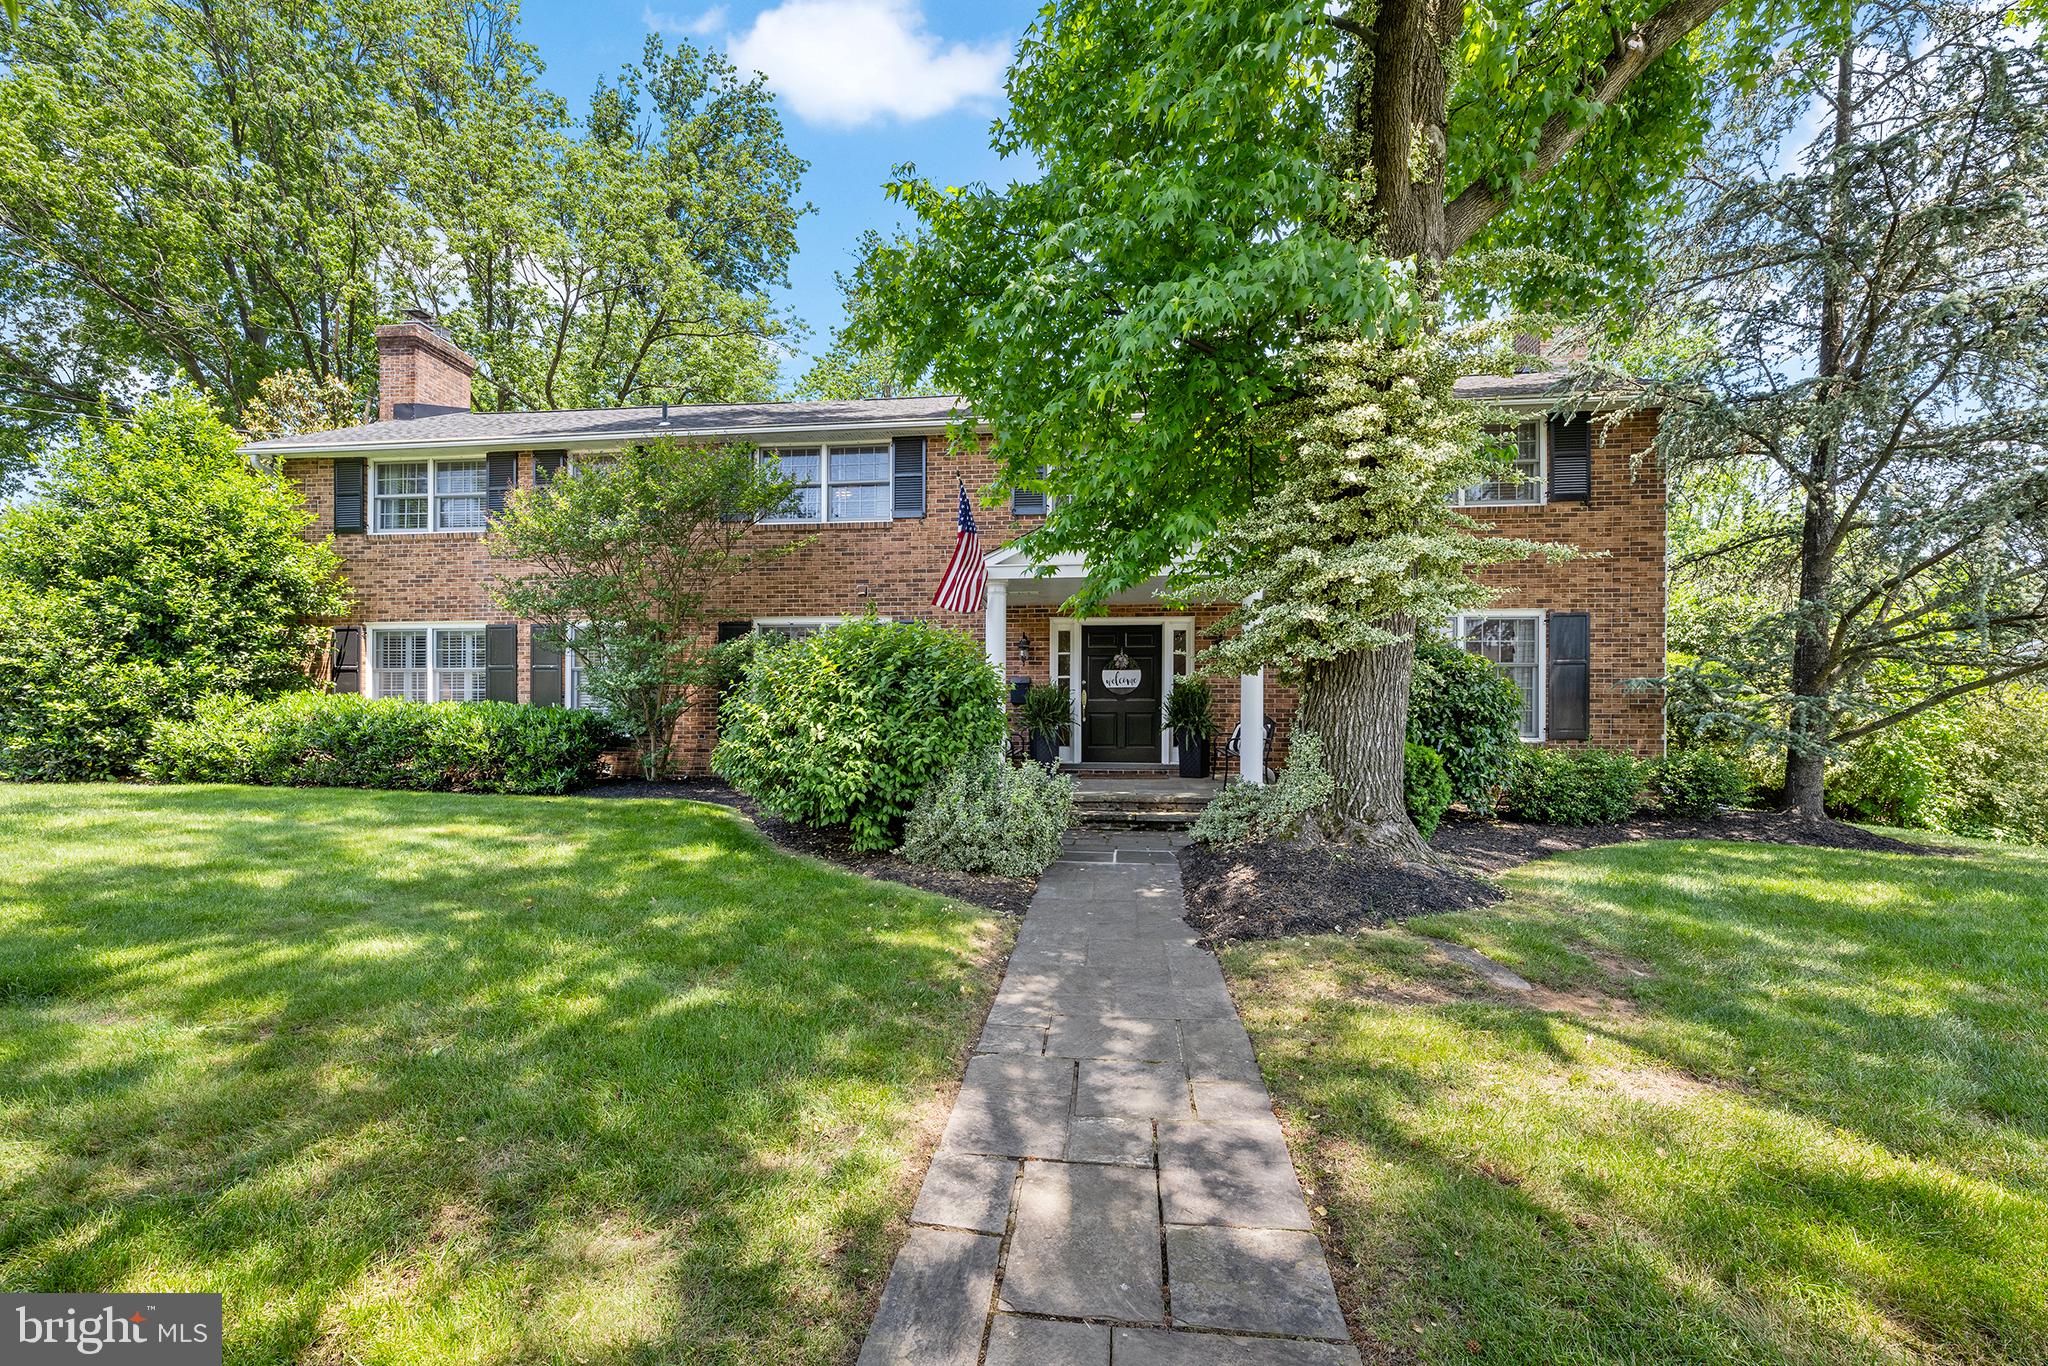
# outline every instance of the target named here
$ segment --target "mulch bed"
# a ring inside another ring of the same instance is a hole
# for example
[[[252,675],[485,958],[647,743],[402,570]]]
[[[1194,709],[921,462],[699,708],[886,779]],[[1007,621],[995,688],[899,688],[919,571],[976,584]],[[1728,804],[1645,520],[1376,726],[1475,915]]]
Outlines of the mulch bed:
[[[1036,879],[985,876],[921,867],[890,853],[868,853],[852,851],[846,831],[817,831],[798,826],[759,809],[752,799],[723,783],[709,780],[656,782],[635,779],[604,782],[582,790],[578,795],[609,798],[686,799],[731,807],[746,815],[771,842],[792,852],[829,861],[861,875],[945,895],[1005,914],[1022,916],[1036,887]]]
[[[1333,848],[1263,845],[1216,849],[1190,844],[1179,853],[1190,921],[1208,942],[1339,932],[1388,925],[1414,916],[1486,906],[1504,895],[1487,876],[1557,853],[1641,840],[1705,839],[1775,843],[1860,851],[1942,855],[1956,852],[1941,846],[1910,843],[1836,821],[1810,825],[1782,812],[1729,811],[1716,818],[1643,817],[1608,827],[1568,827],[1472,818],[1448,818],[1429,842],[1450,867],[1368,865]]]

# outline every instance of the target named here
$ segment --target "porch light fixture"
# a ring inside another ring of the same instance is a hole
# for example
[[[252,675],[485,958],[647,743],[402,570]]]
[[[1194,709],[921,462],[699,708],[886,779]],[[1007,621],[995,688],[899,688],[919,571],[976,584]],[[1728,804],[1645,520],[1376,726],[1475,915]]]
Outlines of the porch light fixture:
[[[1020,635],[1016,642],[1016,651],[1020,662],[1027,664],[1031,663],[1032,655],[1031,642],[1028,636]]]

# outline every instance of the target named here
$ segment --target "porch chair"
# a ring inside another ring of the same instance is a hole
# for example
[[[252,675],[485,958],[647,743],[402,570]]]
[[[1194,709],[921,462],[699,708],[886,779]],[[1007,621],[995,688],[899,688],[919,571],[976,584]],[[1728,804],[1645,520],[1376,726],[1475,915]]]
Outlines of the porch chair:
[[[1269,716],[1264,721],[1264,734],[1261,755],[1261,769],[1266,776],[1270,777],[1270,754],[1275,728],[1274,720]],[[1242,724],[1241,720],[1233,729],[1223,748],[1225,758],[1234,761],[1240,757]],[[1236,768],[1233,761],[1232,769]]]

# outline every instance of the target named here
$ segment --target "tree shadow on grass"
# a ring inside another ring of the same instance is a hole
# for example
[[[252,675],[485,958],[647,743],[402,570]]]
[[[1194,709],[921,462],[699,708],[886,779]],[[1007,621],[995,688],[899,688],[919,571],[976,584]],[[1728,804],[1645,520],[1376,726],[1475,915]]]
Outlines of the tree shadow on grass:
[[[38,856],[0,862],[0,1048],[19,1087],[0,1112],[21,1156],[0,1170],[0,1280],[27,1289],[91,1289],[140,1281],[227,1293],[231,1361],[320,1356],[434,1360],[436,1343],[467,1359],[529,1360],[569,1350],[590,1360],[827,1360],[857,1335],[906,1194],[901,1157],[935,1090],[949,1082],[987,976],[977,959],[981,923],[941,901],[789,861],[727,815],[688,806],[233,789],[42,789],[90,809],[41,823]]]

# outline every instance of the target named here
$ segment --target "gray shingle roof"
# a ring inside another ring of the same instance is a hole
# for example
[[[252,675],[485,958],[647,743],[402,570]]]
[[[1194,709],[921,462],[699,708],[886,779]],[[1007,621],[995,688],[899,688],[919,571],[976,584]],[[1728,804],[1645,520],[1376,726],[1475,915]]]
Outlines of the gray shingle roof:
[[[245,449],[258,453],[284,455],[376,450],[382,448],[519,448],[610,444],[662,435],[770,433],[807,429],[859,431],[863,428],[940,427],[964,412],[963,401],[954,395],[840,401],[670,406],[665,424],[660,406],[500,413],[449,413],[404,420],[394,420],[250,443]],[[1459,396],[1493,403],[1560,398],[1572,389],[1566,372],[1534,372],[1516,375],[1471,377],[1457,382]]]

